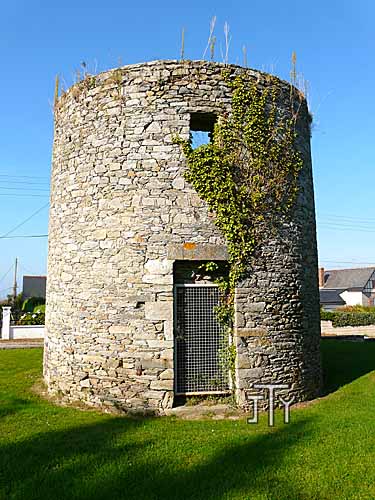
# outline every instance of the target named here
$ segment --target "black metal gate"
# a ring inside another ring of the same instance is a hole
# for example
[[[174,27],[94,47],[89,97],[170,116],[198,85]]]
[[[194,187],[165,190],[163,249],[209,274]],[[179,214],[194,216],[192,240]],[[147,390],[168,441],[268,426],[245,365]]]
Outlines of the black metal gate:
[[[228,373],[224,363],[227,343],[227,339],[222,327],[217,320],[214,308],[219,304],[219,289],[215,286],[209,285],[205,286],[197,285],[175,285],[175,394],[220,393],[228,391]]]

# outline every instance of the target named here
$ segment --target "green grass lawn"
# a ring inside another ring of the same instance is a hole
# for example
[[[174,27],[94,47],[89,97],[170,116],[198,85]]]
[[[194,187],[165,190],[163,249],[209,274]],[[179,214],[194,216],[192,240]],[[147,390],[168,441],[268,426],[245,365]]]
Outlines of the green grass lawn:
[[[128,419],[55,406],[32,393],[29,388],[41,377],[42,352],[38,349],[0,351],[0,500],[65,499],[243,499],[256,500],[341,499],[375,499],[375,371],[375,343],[356,343],[323,340],[326,398],[302,409],[291,409],[291,424],[283,425],[280,413],[273,428],[267,428],[266,418],[262,418],[259,425],[248,425],[243,421],[184,421],[173,418]]]

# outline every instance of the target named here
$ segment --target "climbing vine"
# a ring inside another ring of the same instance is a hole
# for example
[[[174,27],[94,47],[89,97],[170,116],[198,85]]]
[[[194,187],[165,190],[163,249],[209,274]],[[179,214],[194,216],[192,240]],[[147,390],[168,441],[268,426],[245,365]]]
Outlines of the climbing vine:
[[[180,138],[175,139],[181,146],[187,161],[186,179],[208,205],[215,216],[215,224],[226,237],[229,259],[229,277],[216,280],[222,292],[222,300],[216,311],[218,320],[230,330],[233,321],[234,309],[234,293],[236,285],[246,274],[251,265],[251,259],[257,247],[270,229],[287,216],[295,201],[298,190],[298,176],[304,162],[295,146],[296,132],[296,122],[303,97],[298,90],[291,86],[290,95],[290,109],[288,113],[281,112],[278,108],[278,103],[281,99],[285,103],[285,95],[280,95],[281,90],[277,79],[270,76],[262,82],[257,81],[251,82],[242,75],[232,77],[228,71],[223,76],[232,93],[231,115],[220,116],[214,127],[211,142],[193,149],[191,141],[185,141]],[[230,352],[227,357],[234,365],[233,350],[229,345]]]

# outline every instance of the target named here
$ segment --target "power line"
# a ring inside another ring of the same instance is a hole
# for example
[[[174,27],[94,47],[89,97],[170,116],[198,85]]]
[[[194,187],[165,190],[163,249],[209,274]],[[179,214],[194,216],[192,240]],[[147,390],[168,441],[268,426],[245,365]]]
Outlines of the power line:
[[[14,265],[13,263],[11,266],[5,274],[0,278],[0,282],[4,280],[11,271],[13,269]]]
[[[33,187],[29,188],[23,187],[6,187],[0,186],[0,189],[3,190],[14,190],[22,192],[23,191],[49,191],[49,188],[39,187]]]
[[[22,226],[30,220],[44,209],[50,204],[48,203],[45,204],[33,213],[23,221],[10,230],[6,233],[1,236],[0,235],[0,239],[3,239],[7,237],[16,230]]]
[[[24,272],[29,273],[32,275],[36,275],[39,273],[35,273],[26,267],[23,263],[19,263],[19,268],[23,270]]]
[[[0,182],[2,183],[6,183],[6,185],[13,184],[19,185],[17,184],[26,185],[43,185],[43,186],[51,184],[49,182],[49,181],[41,181],[21,180],[17,180],[0,178]]]
[[[20,175],[2,174],[0,174],[0,178],[2,177],[11,178],[22,179],[20,178],[35,179],[49,179],[49,176],[36,176]]]
[[[341,227],[361,227],[366,229],[375,227],[375,222],[352,221],[346,220],[348,221],[340,221],[325,219],[318,220],[318,224],[326,224],[335,225]]]
[[[368,262],[350,261],[343,261],[333,260],[319,259],[320,262],[328,263],[347,264],[361,265],[368,266],[373,266],[375,265],[374,262]]]
[[[14,193],[16,194],[10,193],[0,193],[0,196],[4,196],[19,197],[25,198],[26,197],[40,197],[44,198],[49,197],[49,194],[25,194],[20,194]]]
[[[354,216],[348,216],[340,214],[331,214],[323,213],[317,216],[320,217],[324,217],[342,219],[346,219],[356,221],[361,220],[371,222],[375,222],[375,218],[362,217]]]
[[[363,226],[365,227],[369,226],[374,227],[375,225],[375,221],[365,220],[361,219],[355,220],[344,219],[322,218],[318,219],[318,223],[328,223],[342,226],[353,225],[357,226],[358,224]]]
[[[360,217],[356,218],[344,217],[337,216],[333,217],[332,215],[327,217],[317,217],[318,224],[324,223],[337,225],[342,227],[353,226],[357,227],[358,225],[366,228],[371,227],[375,227],[375,219],[360,218]]]
[[[356,232],[375,233],[375,228],[373,229],[361,227],[347,226],[341,225],[336,225],[328,223],[321,223],[316,226],[318,226],[318,230],[319,232],[319,228],[324,229],[338,230],[341,231]]]
[[[23,235],[5,236],[0,236],[0,239],[9,239],[26,238],[41,238],[48,237],[48,234],[44,234],[40,235]]]

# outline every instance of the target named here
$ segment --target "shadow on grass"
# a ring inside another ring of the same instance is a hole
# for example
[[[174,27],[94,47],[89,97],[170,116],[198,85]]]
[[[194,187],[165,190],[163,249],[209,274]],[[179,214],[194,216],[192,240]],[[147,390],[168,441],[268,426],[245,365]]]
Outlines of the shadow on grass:
[[[318,491],[306,491],[306,482],[289,473],[293,468],[294,460],[304,460],[303,450],[311,446],[314,432],[314,418],[300,418],[290,424],[272,429],[248,426],[244,430],[242,422],[187,422],[168,419],[140,419],[114,418],[88,425],[73,426],[67,429],[33,434],[29,437],[12,441],[0,447],[0,500],[100,500],[108,499],[125,500],[190,499],[221,500],[234,498],[272,500],[305,500],[309,498],[321,498]],[[375,344],[323,340],[322,347],[326,394],[375,369]],[[15,413],[26,406],[24,400],[9,401],[4,411]],[[42,409],[35,415],[41,420],[45,418]]]
[[[0,448],[0,497],[8,500],[77,499],[83,500],[112,499],[209,499],[252,498],[256,495],[263,499],[295,500],[308,498],[298,488],[298,482],[295,477],[286,475],[280,468],[286,455],[299,443],[309,438],[310,420],[300,421],[282,427],[254,432],[254,428],[249,428],[249,433],[238,433],[233,422],[233,435],[229,434],[221,442],[215,434],[215,422],[182,423],[177,421],[152,419],[144,420],[135,420],[116,418],[103,423],[74,428],[64,431],[48,432]]]
[[[375,370],[375,342],[355,342],[343,341],[332,339],[322,339],[321,347],[323,368],[324,385],[323,396],[335,391],[341,387],[370,372]]]
[[[26,409],[30,409],[30,407],[37,407],[37,404],[27,399],[17,398],[10,398],[8,397],[4,400],[2,400],[0,395],[0,419],[11,415],[15,415],[17,413]]]

